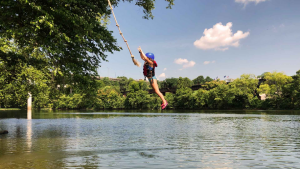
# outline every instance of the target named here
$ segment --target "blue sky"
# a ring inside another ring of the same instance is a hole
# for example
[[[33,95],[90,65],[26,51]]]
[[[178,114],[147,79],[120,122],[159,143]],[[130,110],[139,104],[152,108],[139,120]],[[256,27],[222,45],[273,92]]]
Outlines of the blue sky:
[[[300,4],[300,0],[180,0],[175,0],[175,5],[170,9],[166,9],[167,2],[160,0],[155,3],[156,8],[153,10],[154,20],[148,20],[142,19],[143,13],[142,9],[132,3],[127,3],[120,2],[119,6],[114,9],[116,17],[124,36],[128,42],[131,49],[136,59],[143,64],[137,49],[140,45],[144,52],[153,52],[158,65],[156,69],[156,76],[161,80],[172,77],[186,77],[193,79],[200,75],[221,78],[226,75],[230,78],[237,78],[244,74],[252,74],[259,75],[267,71],[271,72],[274,71],[284,72],[288,75],[294,75],[296,71],[300,69],[300,12],[299,8]],[[113,36],[117,39],[118,43],[123,49],[121,52],[107,53],[108,62],[102,62],[98,72],[100,76],[110,77],[123,76],[139,79],[143,78],[142,67],[134,66],[131,59],[126,45],[119,33],[112,16],[107,29],[113,31]]]

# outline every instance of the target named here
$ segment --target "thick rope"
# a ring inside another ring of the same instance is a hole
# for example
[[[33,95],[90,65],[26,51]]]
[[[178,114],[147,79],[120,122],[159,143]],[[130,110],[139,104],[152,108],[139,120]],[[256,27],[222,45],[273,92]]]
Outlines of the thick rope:
[[[139,67],[140,67],[140,63],[135,59],[134,60],[134,56],[131,51],[126,39],[124,37],[122,32],[121,32],[119,24],[117,22],[115,15],[113,11],[112,4],[111,6],[110,0],[108,0],[108,3],[110,7],[116,23],[117,28],[118,26],[119,32],[127,46],[131,56],[133,63]]]

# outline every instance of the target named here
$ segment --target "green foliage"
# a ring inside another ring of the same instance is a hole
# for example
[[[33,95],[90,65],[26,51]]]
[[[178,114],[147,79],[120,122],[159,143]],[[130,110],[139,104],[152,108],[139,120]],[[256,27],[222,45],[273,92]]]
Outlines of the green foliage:
[[[267,84],[262,84],[262,86],[261,84],[257,90],[259,94],[266,94],[267,97],[267,99],[270,94],[271,89],[269,85]]]
[[[38,49],[33,50],[33,52],[27,55],[23,54],[25,50],[21,50],[16,47],[16,43],[7,40],[2,38],[0,41],[0,100],[0,104],[3,103],[5,107],[16,107],[25,108],[27,103],[28,93],[36,95],[38,99],[41,99],[41,104],[45,103],[47,99],[47,95],[49,94],[49,87],[50,79],[49,67],[47,64],[46,59],[44,59],[44,54]]]
[[[57,102],[57,108],[74,109],[82,108],[83,99],[84,95],[76,94],[72,95],[74,96],[70,96],[64,95],[60,96]]]
[[[165,80],[161,82],[161,86],[159,87],[166,88],[177,88],[178,80],[178,78],[166,78]]]
[[[209,90],[214,88],[220,85],[225,84],[227,83],[224,81],[217,80],[215,81],[206,82],[203,86],[202,84],[203,89]]]
[[[199,90],[195,92],[194,96],[195,102],[195,108],[199,109],[206,108],[208,107],[208,103],[209,95],[210,94],[209,91],[203,89],[199,89]]]
[[[192,94],[193,92],[191,88],[183,87],[182,87],[176,90],[176,92],[175,97],[174,95],[175,107],[178,108],[193,108],[194,106],[193,98]]]
[[[214,80],[208,76],[205,78],[205,82],[210,82]]]
[[[288,84],[293,82],[293,78],[284,74],[284,73],[275,71],[271,73],[269,72],[264,73],[264,77],[266,80],[264,83],[269,85],[269,97],[273,99],[271,100],[276,107],[277,108],[283,107],[282,106],[283,96],[287,94],[282,92],[286,92],[285,88],[289,88],[290,86]],[[287,105],[283,106],[286,107],[286,106]]]
[[[186,78],[179,77],[178,81],[177,88],[181,88],[190,87],[194,84],[193,83],[189,78],[185,77]]]
[[[137,0],[135,4],[136,5],[137,5],[143,8],[143,11],[145,15],[142,17],[145,19],[149,19],[149,18],[153,19],[154,17],[152,13],[152,10],[156,9],[155,8],[155,0]],[[168,6],[165,8],[170,9],[171,9],[174,4],[174,0],[164,0],[168,2]],[[116,6],[119,1],[122,1],[120,0],[111,0],[111,3]],[[122,0],[123,2],[126,1],[131,2],[134,0]]]
[[[174,94],[170,93],[167,92],[165,96],[166,101],[167,99],[168,104],[168,108],[175,108],[176,104],[175,106],[175,101]]]
[[[200,76],[196,77],[198,78],[193,79],[193,83],[196,84],[204,84],[205,82],[205,80],[203,76],[202,75]]]
[[[132,90],[127,96],[125,100],[125,107],[128,108],[149,108],[150,98],[150,96],[147,91],[140,90],[134,91]]]
[[[34,95],[34,106],[40,108],[49,106],[55,107],[56,101],[64,95],[76,93],[90,99],[84,105],[89,106],[95,104],[100,106],[103,102],[90,100],[97,99],[97,92],[98,88],[106,85],[119,86],[118,82],[110,82],[104,79],[104,84],[100,81],[98,84],[92,77],[97,76],[97,69],[100,65],[101,61],[106,61],[106,52],[112,53],[120,50],[116,43],[116,39],[112,36],[112,32],[107,29],[108,18],[111,13],[107,0],[66,0],[62,1],[26,0],[18,0],[14,1],[4,0],[0,2],[0,49],[0,103],[6,107],[25,107],[29,92]],[[145,19],[153,18],[152,11],[154,8],[154,0],[139,0],[134,4],[144,9]],[[172,0],[167,0],[169,9],[174,4]],[[119,4],[120,0],[112,0],[112,4],[115,6]],[[133,0],[121,0],[130,2]],[[147,87],[142,86],[143,90]]]
[[[204,82],[210,82],[214,80],[208,76],[205,78],[201,75],[199,76],[193,80],[193,84],[196,85],[202,85],[206,83]]]
[[[231,89],[235,96],[233,103],[234,107],[246,108],[250,108],[252,99],[257,96],[256,91],[258,80],[253,74],[242,74],[240,78],[236,79],[231,83],[229,83],[229,85]]]
[[[230,108],[231,103],[232,104],[235,97],[235,95],[234,90],[230,88],[231,87],[225,84],[221,84],[217,86],[209,91],[209,96],[208,103],[209,108],[219,109],[223,108],[228,109],[226,108]]]

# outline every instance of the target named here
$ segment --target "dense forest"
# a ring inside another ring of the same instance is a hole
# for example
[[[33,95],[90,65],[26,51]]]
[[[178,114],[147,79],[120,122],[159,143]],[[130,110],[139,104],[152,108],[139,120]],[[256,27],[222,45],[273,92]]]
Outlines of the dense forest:
[[[57,74],[54,80],[55,84],[50,83],[52,82],[51,72],[36,72],[25,69],[18,72],[15,76],[11,76],[12,72],[4,71],[0,72],[0,98],[1,107],[26,108],[28,93],[29,90],[33,97],[33,104],[34,108],[71,109],[159,109],[161,104],[160,98],[155,94],[149,94],[150,85],[148,81],[138,81],[131,78],[121,77],[111,80],[107,77],[99,79],[87,76],[86,78],[79,78],[73,75],[67,77]],[[185,109],[300,109],[300,70],[293,76],[288,76],[280,72],[266,72],[257,77],[255,75],[245,74],[229,83],[218,79],[214,80],[208,77],[199,76],[191,81],[189,78],[169,78],[158,82],[160,88],[176,88],[176,93],[166,93],[165,97],[169,103],[168,108]],[[33,79],[43,77],[43,81],[33,81],[28,87],[26,83],[22,84],[22,76],[32,76]],[[82,82],[72,84],[68,84],[68,78],[77,78]],[[191,90],[192,85],[200,85],[202,87],[198,90]],[[13,83],[5,84],[6,79],[13,78]],[[260,99],[260,94],[265,94],[266,98],[264,101]],[[259,78],[264,80],[259,86]],[[0,67],[5,66],[2,62]],[[126,96],[123,95],[126,90]]]

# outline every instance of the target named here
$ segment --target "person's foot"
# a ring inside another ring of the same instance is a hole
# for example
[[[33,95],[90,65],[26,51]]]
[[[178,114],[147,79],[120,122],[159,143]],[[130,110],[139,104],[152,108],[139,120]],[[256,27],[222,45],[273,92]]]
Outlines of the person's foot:
[[[167,100],[166,103],[162,105],[162,110],[165,109],[168,104]]]
[[[161,107],[168,102],[165,101],[167,100],[163,101],[163,104],[162,102]]]

